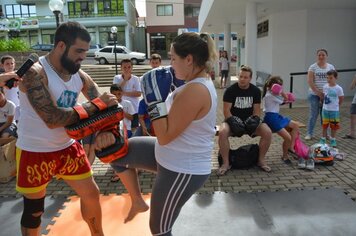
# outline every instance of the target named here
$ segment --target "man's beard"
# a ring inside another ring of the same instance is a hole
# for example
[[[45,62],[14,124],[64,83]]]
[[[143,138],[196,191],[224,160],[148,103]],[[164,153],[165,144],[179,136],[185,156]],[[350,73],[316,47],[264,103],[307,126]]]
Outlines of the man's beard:
[[[75,62],[70,59],[69,60],[68,53],[68,49],[66,49],[64,53],[61,57],[60,62],[61,60],[61,64],[70,74],[74,74],[78,72],[81,66],[80,64],[75,64]]]

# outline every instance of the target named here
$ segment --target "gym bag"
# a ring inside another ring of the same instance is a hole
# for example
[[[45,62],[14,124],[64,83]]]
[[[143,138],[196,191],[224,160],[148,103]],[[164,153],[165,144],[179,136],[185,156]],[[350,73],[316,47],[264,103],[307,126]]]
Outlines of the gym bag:
[[[230,149],[229,153],[229,157],[230,165],[231,165],[233,169],[240,169],[249,168],[254,166],[257,165],[259,153],[259,148],[258,144],[249,144],[240,147],[234,150]],[[218,158],[219,166],[223,165],[222,164],[222,158],[220,153],[219,152]]]

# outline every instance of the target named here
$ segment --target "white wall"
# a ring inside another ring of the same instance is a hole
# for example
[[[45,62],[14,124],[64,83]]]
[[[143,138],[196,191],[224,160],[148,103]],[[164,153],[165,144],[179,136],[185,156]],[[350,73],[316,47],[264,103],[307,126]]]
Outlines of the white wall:
[[[329,55],[328,62],[334,65],[338,69],[347,69],[356,68],[356,10],[342,9],[336,9],[334,10],[309,10],[307,14],[308,21],[307,30],[308,39],[307,43],[306,60],[307,63],[305,68],[316,61],[316,49],[323,48],[327,49]],[[355,93],[349,89],[349,85],[351,82],[353,76],[356,72],[349,72],[347,73],[340,73],[339,76],[338,84],[343,87],[346,96],[351,96]]]
[[[268,17],[269,21],[269,32],[267,37],[259,38],[257,42],[258,47],[257,52],[258,57],[257,62],[257,70],[280,76],[284,79],[285,89],[289,90],[290,72],[305,72],[311,64],[316,61],[316,50],[320,48],[326,48],[329,53],[329,62],[335,65],[336,69],[345,69],[356,68],[356,10],[333,9],[335,10],[301,10],[289,12],[281,12],[273,14]],[[301,76],[294,76],[294,92],[297,98],[306,100],[308,88],[305,75]],[[340,73],[338,83],[343,87],[346,96],[351,96],[355,93],[349,89],[349,85],[355,72]]]
[[[269,24],[270,26],[269,30],[271,34],[272,50],[272,67],[271,74],[281,76],[284,81],[284,87],[286,91],[289,91],[290,81],[289,73],[294,72],[301,72],[306,71],[305,65],[306,37],[307,14],[306,10],[299,10],[301,11],[287,12],[282,12],[271,15]],[[305,98],[307,87],[305,76],[295,77],[294,88],[294,92],[297,98]]]
[[[272,72],[272,39],[271,30],[268,35],[269,36],[258,38],[257,41],[257,68],[254,68],[254,71],[258,70],[263,72],[270,73]],[[259,21],[259,23],[266,20],[268,19],[263,19],[265,20]],[[269,20],[269,25],[271,22],[271,20]]]

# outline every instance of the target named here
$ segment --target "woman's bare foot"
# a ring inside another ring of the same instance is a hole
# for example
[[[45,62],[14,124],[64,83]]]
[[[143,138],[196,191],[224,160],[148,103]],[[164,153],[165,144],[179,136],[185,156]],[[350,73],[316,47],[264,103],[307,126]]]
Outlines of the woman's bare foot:
[[[126,223],[130,221],[139,213],[147,211],[149,208],[149,206],[143,201],[139,201],[141,202],[132,203],[132,205],[128,214],[124,221],[124,223]]]

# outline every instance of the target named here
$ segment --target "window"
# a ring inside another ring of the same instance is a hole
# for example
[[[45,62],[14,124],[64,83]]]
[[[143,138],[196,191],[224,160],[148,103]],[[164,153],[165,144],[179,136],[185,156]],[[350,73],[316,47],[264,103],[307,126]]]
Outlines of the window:
[[[103,15],[124,15],[124,0],[97,0],[98,14]]]
[[[100,52],[109,53],[113,52],[112,51],[112,48],[104,48],[100,50]]]
[[[173,6],[172,4],[168,4],[166,5],[157,5],[157,16],[172,16],[173,14]]]
[[[89,11],[88,2],[80,2],[80,10],[83,12],[84,11],[88,12]]]
[[[266,21],[259,23],[257,27],[257,37],[259,38],[263,37],[268,36],[269,25],[269,21],[267,19]]]
[[[185,8],[185,16],[188,17],[198,17],[199,15],[200,7],[193,6],[191,5],[187,5]]]
[[[35,5],[27,5],[11,4],[7,4],[9,5],[5,5],[5,12],[6,18],[16,18],[18,17],[23,18],[32,17],[36,16],[36,9]]]
[[[93,2],[87,1],[77,1],[73,2],[68,2],[68,12],[69,16],[74,17],[80,17],[91,16],[93,13],[94,15],[94,6]]]
[[[125,53],[123,54],[127,53],[121,48],[116,48],[116,53]]]

